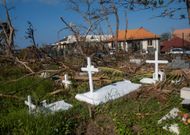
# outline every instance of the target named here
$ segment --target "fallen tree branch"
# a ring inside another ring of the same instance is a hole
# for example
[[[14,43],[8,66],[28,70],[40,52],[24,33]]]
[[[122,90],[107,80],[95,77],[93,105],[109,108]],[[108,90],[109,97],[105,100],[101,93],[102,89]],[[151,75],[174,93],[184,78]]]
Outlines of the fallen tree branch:
[[[21,61],[16,57],[15,59],[15,63],[16,62],[22,65],[28,70],[32,73],[34,73],[34,72],[30,67],[25,64],[25,62]]]
[[[23,76],[17,79],[12,80],[5,82],[5,84],[13,82],[16,82],[25,78],[33,75],[38,74],[45,72],[50,72],[55,73],[60,71],[58,70],[40,70],[42,71],[30,73]]]
[[[47,94],[51,96],[57,94],[64,91],[63,89],[59,89],[57,90],[49,93]]]
[[[24,98],[16,96],[8,95],[7,95],[0,93],[0,98],[8,98],[20,100],[24,100]]]

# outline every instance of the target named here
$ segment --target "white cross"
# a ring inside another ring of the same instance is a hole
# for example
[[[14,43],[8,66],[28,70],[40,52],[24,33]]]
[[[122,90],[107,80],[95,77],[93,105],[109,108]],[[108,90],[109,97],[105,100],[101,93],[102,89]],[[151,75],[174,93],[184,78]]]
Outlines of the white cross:
[[[90,92],[93,93],[93,84],[92,75],[94,72],[98,72],[98,68],[94,68],[94,67],[95,66],[91,65],[91,61],[90,57],[87,57],[87,67],[82,67],[81,70],[83,71],[87,71],[88,72],[89,82]]]
[[[68,75],[66,73],[64,76],[64,80],[62,80],[62,84],[63,82],[65,86],[65,88],[68,88],[71,83],[72,82],[68,80]]]
[[[154,80],[159,81],[158,75],[159,73],[159,69],[158,64],[166,64],[169,62],[166,60],[158,60],[158,44],[156,45],[155,56],[155,60],[146,60],[146,63],[154,63],[155,65],[155,77],[153,77]]]
[[[31,96],[30,95],[26,98],[29,100],[25,101],[26,106],[27,104],[29,108],[29,113],[33,112],[31,111],[37,108],[36,107],[33,103],[32,105]]]

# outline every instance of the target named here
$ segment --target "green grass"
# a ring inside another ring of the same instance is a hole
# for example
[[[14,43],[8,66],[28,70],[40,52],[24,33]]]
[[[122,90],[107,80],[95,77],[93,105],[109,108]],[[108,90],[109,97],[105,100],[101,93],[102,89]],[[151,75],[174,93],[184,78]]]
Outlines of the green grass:
[[[170,133],[162,129],[163,124],[159,125],[157,123],[158,120],[167,113],[174,107],[178,107],[182,110],[180,103],[181,101],[178,93],[174,93],[169,95],[167,100],[163,103],[159,102],[156,97],[147,97],[149,98],[141,97],[137,99],[128,97],[124,97],[96,107],[91,107],[93,116],[93,118],[90,118],[89,115],[88,105],[75,99],[75,94],[85,92],[88,88],[88,82],[74,82],[71,88],[53,96],[49,96],[48,93],[54,91],[54,82],[50,80],[46,80],[36,77],[28,77],[23,79],[16,82],[11,82],[7,83],[7,80],[16,79],[14,78],[20,76],[25,73],[23,71],[17,72],[12,69],[6,71],[13,71],[8,77],[2,76],[7,79],[2,80],[0,84],[0,93],[2,94],[15,95],[22,98],[20,100],[8,98],[4,98],[0,97],[0,134],[25,134],[30,135],[37,134],[41,135],[42,134],[52,135],[56,134],[77,134],[75,133],[83,134],[87,132],[90,128],[89,124],[93,121],[98,129],[91,131],[99,134],[99,132],[104,133],[110,124],[115,133],[115,134],[124,135],[131,135],[135,134],[144,135],[155,135],[170,134]],[[24,105],[24,101],[27,97],[27,95],[32,95],[33,100],[36,104],[45,99],[50,103],[51,102],[59,100],[64,100],[69,103],[73,104],[73,108],[67,111],[64,111],[53,114],[48,114],[44,115],[39,113],[34,115],[29,115],[27,106]],[[181,123],[179,119],[177,119],[168,122],[178,121],[181,131],[184,135],[190,132],[190,128]],[[106,118],[98,120],[98,116],[103,116]],[[134,130],[134,127],[139,127],[138,131]]]

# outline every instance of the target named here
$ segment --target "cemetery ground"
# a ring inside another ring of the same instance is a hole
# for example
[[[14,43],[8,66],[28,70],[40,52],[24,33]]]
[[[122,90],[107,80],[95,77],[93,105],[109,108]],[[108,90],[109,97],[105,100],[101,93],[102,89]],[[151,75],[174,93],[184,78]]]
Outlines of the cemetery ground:
[[[180,94],[180,88],[189,86],[188,75],[184,74],[183,69],[171,69],[164,65],[161,66],[165,71],[167,79],[165,81],[151,85],[144,85],[137,90],[126,95],[118,99],[97,106],[93,106],[79,101],[75,99],[76,94],[89,91],[88,80],[86,73],[82,78],[79,74],[80,68],[86,65],[86,59],[79,57],[68,57],[63,60],[60,58],[69,68],[63,68],[52,62],[34,62],[29,64],[32,69],[38,74],[31,74],[23,67],[7,61],[5,60],[1,61],[0,72],[0,125],[0,134],[52,134],[85,134],[89,135],[110,134],[145,134],[143,135],[152,134],[172,134],[162,128],[164,125],[175,122],[179,124],[180,130],[180,134],[185,135],[190,134],[190,126],[183,123],[180,118],[166,121],[158,125],[158,121],[173,108],[176,107],[183,112],[188,112],[186,109],[182,108]],[[94,85],[95,89],[124,79],[137,83],[144,77],[151,77],[153,72],[153,65],[144,63],[138,64],[129,63],[129,60],[126,55],[114,57],[114,56],[102,58],[93,58],[92,63],[101,70],[99,72],[93,75]],[[73,106],[73,107],[66,111],[62,111],[51,114],[52,113],[40,113],[28,114],[28,108],[24,103],[28,95],[31,95],[33,103],[39,106],[41,101],[45,100],[49,103],[60,100],[63,100]],[[67,73],[72,83],[68,89],[63,86],[58,78],[62,77]],[[42,70],[51,71],[47,78],[41,78],[40,74]],[[182,80],[178,82],[179,78],[183,78]]]

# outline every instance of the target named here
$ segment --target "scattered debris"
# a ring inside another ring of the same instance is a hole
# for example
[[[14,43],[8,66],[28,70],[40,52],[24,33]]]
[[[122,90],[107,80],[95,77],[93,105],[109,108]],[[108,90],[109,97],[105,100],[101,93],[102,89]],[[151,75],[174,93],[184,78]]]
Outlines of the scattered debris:
[[[173,108],[170,112],[161,118],[158,122],[158,124],[161,124],[164,120],[173,119],[174,119],[179,115],[180,111],[178,108]],[[178,124],[170,124],[172,125],[167,125],[162,128],[166,130],[167,130],[178,135],[179,135],[179,128]]]
[[[185,69],[184,68],[183,73],[185,77],[189,82],[190,78],[190,69]]]
[[[178,56],[178,57],[175,58],[177,59],[173,59],[171,63],[168,63],[168,67],[172,68],[173,69],[183,69],[190,68],[190,64],[186,62],[187,61],[180,59],[182,58]]]
[[[186,113],[184,114],[182,114],[182,120],[185,125],[186,125],[190,124],[190,114]]]
[[[44,71],[44,73],[43,71],[40,75],[41,78],[48,78],[49,77],[49,73]]]
[[[178,115],[178,113],[181,111],[177,108],[173,108],[170,112],[161,118],[158,122],[158,124],[161,124],[163,120],[172,119],[176,118]]]
[[[179,135],[180,134],[179,129],[179,128],[178,124],[171,124],[170,126],[168,125],[163,127],[163,129],[164,129],[171,132],[172,133]]]
[[[139,65],[142,63],[142,59],[130,59],[130,63],[133,63]]]

